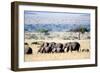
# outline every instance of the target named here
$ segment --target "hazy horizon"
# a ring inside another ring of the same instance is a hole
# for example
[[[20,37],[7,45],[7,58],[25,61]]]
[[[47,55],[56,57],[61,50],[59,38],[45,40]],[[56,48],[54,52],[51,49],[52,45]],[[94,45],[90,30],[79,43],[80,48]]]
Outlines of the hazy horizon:
[[[40,11],[24,11],[25,19],[25,24],[59,24],[57,23],[62,24],[90,24],[90,14],[86,13],[73,13],[69,12],[71,13],[67,12],[54,12]]]
[[[86,13],[78,13],[64,12],[55,12],[41,11],[24,11],[24,20],[25,28],[26,30],[30,30],[34,31],[38,29],[46,29],[54,31],[67,31],[71,29],[79,27],[80,25],[89,29],[90,29],[90,14]]]

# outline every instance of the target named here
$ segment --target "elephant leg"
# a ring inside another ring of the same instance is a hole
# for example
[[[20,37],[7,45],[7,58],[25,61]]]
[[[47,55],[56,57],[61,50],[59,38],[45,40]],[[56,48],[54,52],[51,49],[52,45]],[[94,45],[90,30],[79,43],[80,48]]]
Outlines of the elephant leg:
[[[71,52],[75,49],[71,46],[70,45]]]
[[[67,47],[67,52],[69,52],[69,47]]]
[[[80,52],[80,44],[78,42],[75,48],[77,49],[77,52]]]

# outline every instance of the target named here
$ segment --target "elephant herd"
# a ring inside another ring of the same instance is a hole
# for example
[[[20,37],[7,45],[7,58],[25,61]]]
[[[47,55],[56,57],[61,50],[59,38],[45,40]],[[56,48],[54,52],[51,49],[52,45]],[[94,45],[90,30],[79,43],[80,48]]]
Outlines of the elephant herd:
[[[60,43],[50,42],[45,42],[42,44],[41,45],[38,51],[40,53],[60,53],[72,51],[70,52],[75,51],[79,52],[80,50],[80,43],[76,42],[68,42],[64,44]]]

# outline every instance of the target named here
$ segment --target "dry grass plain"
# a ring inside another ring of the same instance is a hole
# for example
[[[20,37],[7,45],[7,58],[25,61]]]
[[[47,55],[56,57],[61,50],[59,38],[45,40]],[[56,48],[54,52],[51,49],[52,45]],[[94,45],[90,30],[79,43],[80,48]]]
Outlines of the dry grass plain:
[[[90,40],[89,39],[87,40],[59,40],[61,39],[57,40],[59,39],[49,40],[34,40],[30,39],[32,40],[26,39],[25,38],[25,42],[29,43],[29,45],[32,49],[33,50],[33,54],[29,55],[26,55],[26,53],[24,58],[25,62],[40,61],[46,61],[50,60],[48,61],[53,60],[67,60],[68,58],[68,60],[83,59],[89,59],[90,57],[90,51],[91,53],[90,46]],[[50,54],[44,53],[37,53],[38,49],[39,51],[40,45],[32,45],[31,43],[35,41],[39,41],[50,42],[54,42],[58,43],[61,42],[59,43],[73,42],[75,41],[80,43],[81,47],[80,46],[81,51],[83,49],[89,49],[89,52],[80,52],[82,51],[78,52],[74,52],[76,51],[65,53],[48,53]]]

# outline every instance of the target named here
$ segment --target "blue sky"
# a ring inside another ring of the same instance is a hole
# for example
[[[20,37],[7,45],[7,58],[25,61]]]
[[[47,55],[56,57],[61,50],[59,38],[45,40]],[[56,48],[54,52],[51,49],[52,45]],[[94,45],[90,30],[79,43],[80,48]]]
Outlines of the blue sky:
[[[85,24],[90,24],[90,14],[86,13],[75,13],[61,12],[54,12],[40,11],[24,11],[25,23],[26,24],[82,24],[80,25]]]

